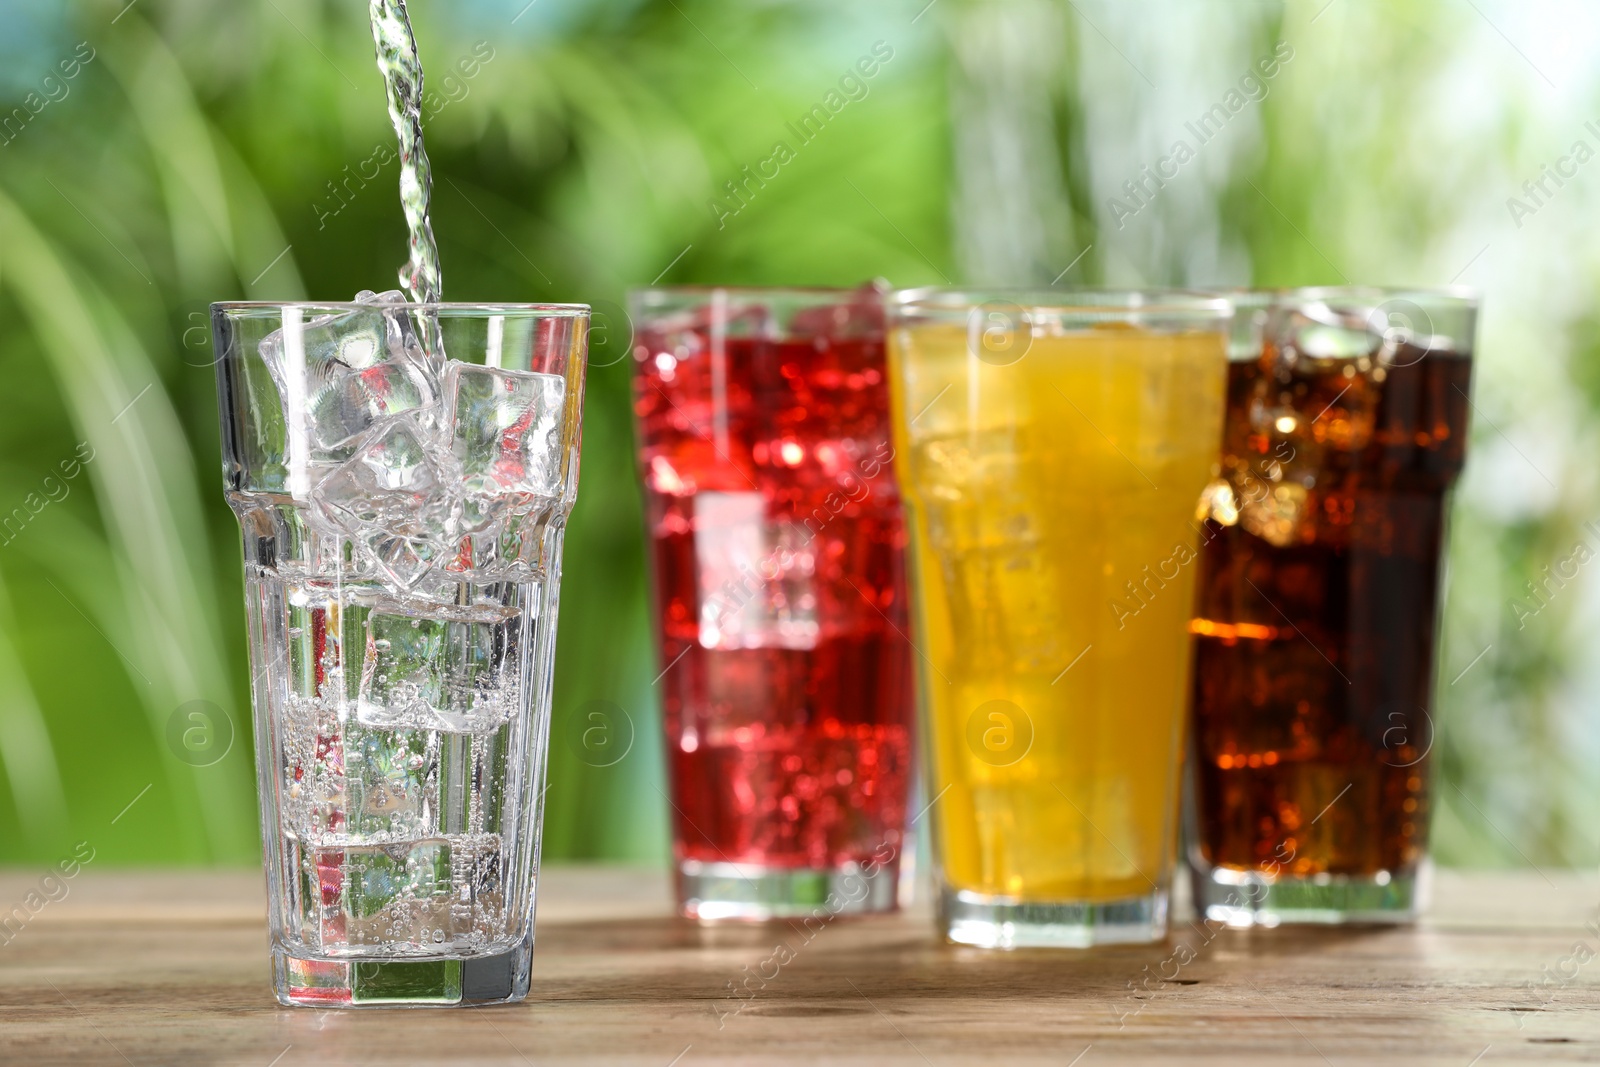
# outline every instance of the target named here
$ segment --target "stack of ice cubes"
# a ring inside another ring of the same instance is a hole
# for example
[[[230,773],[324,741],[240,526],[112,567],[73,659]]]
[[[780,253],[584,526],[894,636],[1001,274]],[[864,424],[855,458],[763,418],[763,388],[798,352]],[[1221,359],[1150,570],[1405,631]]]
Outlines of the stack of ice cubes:
[[[1248,408],[1253,437],[1267,443],[1265,457],[1234,457],[1229,464],[1236,484],[1238,521],[1247,531],[1279,548],[1329,537],[1318,496],[1339,491],[1342,479],[1371,441],[1392,349],[1382,316],[1371,309],[1341,307],[1317,301],[1302,307],[1274,309],[1268,316],[1270,376],[1259,381],[1257,401]]]
[[[308,949],[332,955],[391,955],[440,950],[485,951],[508,937],[501,873],[508,817],[523,769],[510,756],[520,732],[517,722],[539,584],[546,580],[547,529],[559,512],[565,454],[566,382],[558,375],[451,361],[422,340],[419,310],[398,293],[361,293],[353,310],[302,320],[293,308],[258,348],[283,402],[288,494],[319,544],[299,559],[279,559],[285,610],[281,632],[290,678],[276,721],[282,737],[284,832],[297,887],[299,937]]]
[[[292,318],[264,340],[259,350],[283,397],[288,439],[289,490],[297,501],[307,501],[313,529],[354,545],[357,574],[372,568],[383,581],[403,591],[415,590],[429,577],[463,581],[541,580],[539,545],[527,543],[529,528],[537,528],[556,502],[561,482],[566,391],[562,376],[457,362],[425,349],[413,319],[419,313],[396,292],[358,294],[361,309],[302,321]]]

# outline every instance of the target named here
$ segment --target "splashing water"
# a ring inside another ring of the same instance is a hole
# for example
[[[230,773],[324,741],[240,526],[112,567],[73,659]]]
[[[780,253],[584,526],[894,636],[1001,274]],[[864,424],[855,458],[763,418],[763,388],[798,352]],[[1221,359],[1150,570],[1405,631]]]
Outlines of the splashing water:
[[[399,272],[400,285],[413,301],[424,304],[441,300],[442,284],[438,252],[430,221],[431,169],[423,144],[422,115],[423,73],[404,0],[370,0],[371,21],[378,66],[385,80],[389,114],[399,142],[401,200],[409,232],[409,259]],[[424,339],[431,355],[439,350],[426,342],[438,339],[436,334]]]

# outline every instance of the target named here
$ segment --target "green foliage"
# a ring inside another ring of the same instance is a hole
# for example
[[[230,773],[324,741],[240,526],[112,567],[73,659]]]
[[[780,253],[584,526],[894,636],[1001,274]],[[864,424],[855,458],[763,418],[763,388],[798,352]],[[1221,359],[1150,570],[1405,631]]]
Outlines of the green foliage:
[[[650,283],[815,284],[1051,281],[1155,284],[1470,283],[1490,289],[1477,369],[1472,457],[1456,509],[1442,668],[1436,851],[1445,862],[1580,863],[1593,858],[1586,814],[1594,786],[1592,602],[1577,583],[1529,621],[1510,604],[1584,533],[1600,499],[1589,461],[1600,424],[1600,360],[1590,299],[1597,272],[1581,181],[1513,228],[1502,202],[1579,133],[1593,103],[1532,67],[1550,62],[1505,5],[1468,9],[1447,0],[1301,2],[1018,0],[851,4],[838,0],[412,0],[435,115],[427,123],[447,299],[588,302],[597,308],[581,490],[567,545],[545,854],[551,858],[664,856],[666,807],[630,411],[625,289]],[[206,309],[215,299],[341,298],[391,286],[404,252],[392,144],[363,5],[316,0],[14,0],[0,7],[0,370],[7,389],[0,435],[0,593],[0,862],[51,862],[86,838],[109,863],[254,863],[258,858],[237,528],[223,501]],[[1296,50],[1270,88],[1124,228],[1106,201],[1278,40]],[[214,703],[235,725],[231,751],[209,767],[179,760],[167,740],[174,715],[193,700]],[[793,128],[880,41],[894,54],[814,138]],[[597,768],[578,742],[598,709],[627,745],[617,763]],[[82,40],[94,56],[48,93],[44,77],[58,78]],[[746,177],[782,143],[789,153],[773,178]],[[1574,36],[1598,29],[1574,13]]]
[[[97,58],[1,152],[0,356],[13,392],[0,467],[0,499],[20,503],[84,440],[95,452],[63,501],[49,504],[0,554],[0,766],[0,862],[44,862],[85,836],[111,862],[253,862],[257,854],[237,527],[222,501],[206,304],[227,299],[347,298],[360,289],[391,287],[404,249],[393,162],[372,177],[373,152],[392,143],[363,7],[299,0],[230,4],[149,0],[117,17],[122,4],[72,3],[64,39],[90,41]],[[582,485],[566,556],[547,825],[547,856],[664,856],[665,806],[629,407],[625,288],[654,281],[852,284],[874,275],[921,284],[951,271],[945,227],[943,71],[897,17],[894,60],[808,145],[786,130],[887,32],[870,16],[842,6],[773,5],[749,17],[734,3],[569,4],[559,32],[507,2],[459,18],[446,5],[412,4],[430,86],[446,103],[427,124],[447,299],[593,302],[607,318],[588,388]],[[214,766],[190,767],[168,750],[168,718],[197,698],[223,707],[237,728],[234,749]],[[610,700],[631,719],[632,749],[615,765],[598,769],[579,758],[584,705]],[[710,201],[783,139],[797,156],[735,215],[719,218]]]

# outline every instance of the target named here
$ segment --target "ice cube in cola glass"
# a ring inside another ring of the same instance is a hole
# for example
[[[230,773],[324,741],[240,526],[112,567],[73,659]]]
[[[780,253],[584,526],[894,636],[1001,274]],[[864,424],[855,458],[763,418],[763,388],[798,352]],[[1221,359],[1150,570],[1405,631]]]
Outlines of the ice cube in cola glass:
[[[213,307],[226,492],[243,531],[247,619],[275,989],[280,1003],[331,1006],[477,1004],[521,1000],[529,983],[562,538],[576,491],[588,312],[578,305],[406,305],[399,294],[363,294],[349,304],[220,304]],[[423,351],[423,336],[442,337],[443,352]]]
[[[1450,491],[1464,463],[1477,304],[1468,294],[1341,288],[1238,295],[1243,335],[1230,363],[1222,477],[1207,490],[1197,611],[1193,699],[1194,830],[1190,856],[1197,905],[1212,919],[1237,924],[1407,922],[1424,908],[1434,742],[1436,654]]]
[[[912,674],[902,559],[905,537],[891,464],[881,292],[868,286],[860,290],[650,289],[631,294],[635,334],[634,406],[650,538],[679,905],[685,915],[706,920],[872,912],[895,907],[911,768]]]

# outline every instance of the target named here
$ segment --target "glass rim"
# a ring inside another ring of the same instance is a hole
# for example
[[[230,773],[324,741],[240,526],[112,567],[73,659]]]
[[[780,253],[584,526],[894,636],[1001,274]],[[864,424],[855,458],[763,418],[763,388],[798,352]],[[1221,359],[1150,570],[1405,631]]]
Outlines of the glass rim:
[[[740,294],[771,293],[794,293],[798,296],[833,293],[869,293],[871,285],[860,285],[632,285],[627,292],[630,296],[695,296],[702,293],[736,293]]]
[[[1453,305],[1466,309],[1476,309],[1481,305],[1482,295],[1480,291],[1466,286],[1450,285],[1439,287],[1356,285],[1294,287],[1262,291],[1268,295],[1293,301],[1338,300],[1376,301],[1380,304],[1398,299],[1425,300],[1442,305]]]
[[[1467,286],[1417,287],[1347,284],[1340,285],[1218,290],[1229,295],[1237,307],[1236,326],[1230,348],[1230,362],[1250,361],[1259,357],[1262,337],[1273,329],[1273,317],[1296,313],[1320,321],[1324,312],[1341,317],[1356,316],[1366,320],[1368,329],[1383,334],[1387,342],[1398,315],[1407,339],[1422,339],[1428,352],[1439,350],[1473,358],[1476,350],[1476,324],[1481,312],[1482,292]],[[1245,344],[1239,328],[1252,325],[1257,333]],[[1375,325],[1375,318],[1385,318],[1387,325]],[[1414,317],[1419,316],[1424,324],[1419,329]]]
[[[587,304],[442,302],[391,304],[362,303],[353,301],[228,301],[211,303],[211,313],[236,314],[263,313],[295,308],[305,311],[326,313],[390,308],[411,311],[433,311],[449,316],[466,317],[472,313],[487,315],[517,315],[576,318],[592,313],[592,306]]]
[[[1204,289],[1084,287],[1044,288],[967,288],[935,286],[896,290],[885,299],[891,311],[963,313],[990,304],[1007,304],[1025,311],[1054,315],[1098,317],[1132,314],[1191,317],[1198,321],[1230,319],[1234,314],[1234,304],[1218,291]]]
[[[811,298],[833,297],[874,292],[868,283],[852,286],[786,285],[763,286],[757,285],[701,285],[641,286],[628,288],[625,295],[628,301],[643,304],[653,299],[663,300],[675,297],[710,297],[719,293],[741,297],[760,297],[787,296]],[[891,290],[879,291],[880,297]]]

